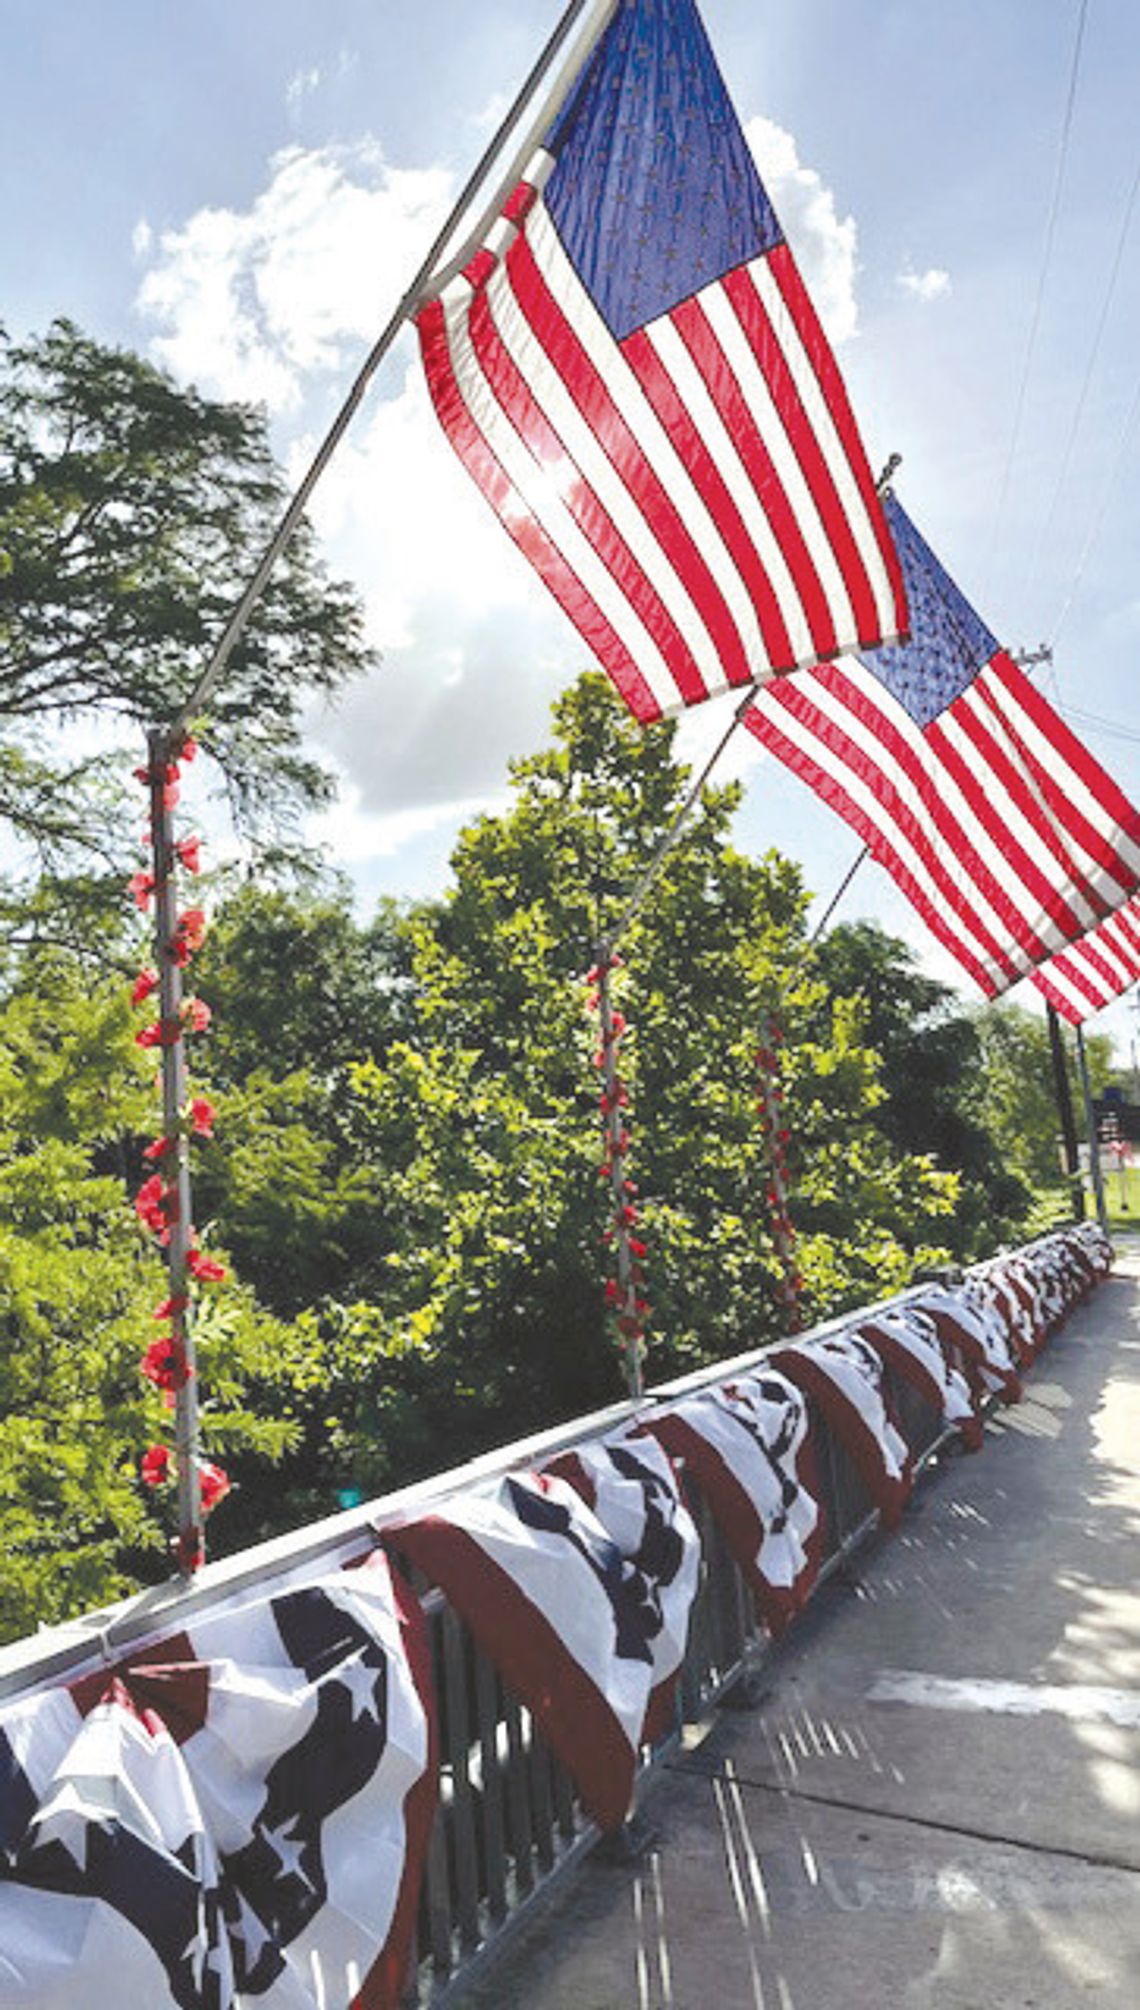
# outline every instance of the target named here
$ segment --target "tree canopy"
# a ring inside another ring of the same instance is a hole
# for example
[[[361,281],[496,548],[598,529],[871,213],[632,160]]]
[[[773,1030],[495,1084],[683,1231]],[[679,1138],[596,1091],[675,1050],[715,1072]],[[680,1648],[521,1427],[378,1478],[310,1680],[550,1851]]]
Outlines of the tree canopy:
[[[367,663],[355,600],[326,578],[304,531],[263,598],[213,708],[206,741],[263,869],[218,873],[205,894],[212,925],[194,980],[214,1009],[213,1032],[194,1049],[195,1088],[218,1100],[217,1136],[195,1146],[196,1226],[233,1268],[195,1310],[206,1451],[222,1453],[236,1483],[210,1538],[223,1551],[332,1510],[346,1491],[373,1493],[624,1393],[605,1289],[608,1215],[586,973],[665,834],[688,786],[669,725],[635,727],[601,675],[585,674],[556,704],[550,745],[512,767],[510,803],[464,828],[440,899],[359,917],[344,883],[265,868],[269,847],[326,785],[302,739],[302,707]],[[22,1631],[166,1572],[169,1509],[140,1485],[138,1453],[163,1425],[162,1397],[139,1373],[163,1268],[131,1205],[156,1117],[123,986],[101,970],[142,944],[143,923],[107,892],[138,821],[105,748],[173,714],[196,676],[283,504],[260,416],[179,389],[152,367],[58,322],[41,340],[0,344],[0,821],[32,850],[36,863],[0,897],[0,1214],[0,1634]],[[781,1026],[790,1203],[808,1321],[866,1303],[935,1261],[981,1254],[1018,1229],[1056,1164],[1039,1023],[1014,1009],[973,1014],[921,975],[903,944],[861,924],[808,945],[801,870],[775,851],[749,859],[731,838],[738,788],[709,788],[623,939],[618,1002],[629,1023],[623,1058],[648,1286],[649,1381],[774,1340],[784,1319],[755,1056],[769,1018]]]
[[[128,351],[99,344],[63,320],[22,343],[0,338],[0,817],[54,877],[102,868],[115,853],[114,764],[107,751],[125,735],[133,762],[141,756],[143,730],[170,720],[188,695],[285,506],[286,492],[268,446],[264,416],[254,409],[207,400]],[[298,807],[324,797],[329,781],[304,744],[299,718],[310,697],[333,694],[370,660],[355,592],[327,577],[309,528],[303,523],[266,587],[212,706],[205,741],[220,768],[234,816],[251,838],[276,835]]]

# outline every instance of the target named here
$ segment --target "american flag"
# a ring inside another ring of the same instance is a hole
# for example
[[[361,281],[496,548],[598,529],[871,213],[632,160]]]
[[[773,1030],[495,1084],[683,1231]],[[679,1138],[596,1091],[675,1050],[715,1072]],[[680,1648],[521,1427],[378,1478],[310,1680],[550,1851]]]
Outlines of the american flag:
[[[1140,977],[1140,900],[1133,900],[1112,914],[1096,928],[1031,973],[1032,981],[1063,1017],[1076,1025],[1127,991]]]
[[[902,564],[911,621],[911,642],[776,680],[759,692],[744,718],[746,726],[856,829],[940,941],[990,997],[1076,940],[1129,900],[1140,885],[1140,815],[1037,689],[1003,651],[925,543],[895,497],[886,497],[887,517]]]
[[[640,720],[649,721],[730,688],[905,632],[905,611],[898,566],[840,374],[758,174],[692,0],[623,0],[479,251],[416,316],[428,383],[441,423],[465,465]]]
[[[125,2005],[160,2010],[229,2010],[253,2001],[273,2010],[395,2010],[402,1998],[422,1870],[436,1801],[430,1657],[422,1612],[379,1553],[362,1566],[230,1602],[192,1621],[187,1631],[70,1685],[22,1697],[0,1713],[0,2000],[8,2010],[119,2010]]]

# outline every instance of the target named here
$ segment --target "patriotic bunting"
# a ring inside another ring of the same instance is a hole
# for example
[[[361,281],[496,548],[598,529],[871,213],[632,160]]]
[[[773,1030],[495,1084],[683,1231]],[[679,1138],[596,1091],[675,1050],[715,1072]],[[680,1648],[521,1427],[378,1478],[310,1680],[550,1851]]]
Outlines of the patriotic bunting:
[[[852,1336],[865,1342],[941,1416],[944,1426],[956,1430],[969,1450],[979,1450],[983,1441],[982,1428],[968,1383],[943,1346],[933,1317],[906,1303],[896,1309],[879,1312],[853,1329]]]
[[[1053,957],[1131,899],[1140,884],[1140,815],[1038,691],[1005,654],[938,562],[894,497],[885,498],[887,516],[902,562],[911,622],[911,642],[774,681],[759,692],[744,718],[749,729],[855,828],[931,929],[987,996],[994,996],[1035,966]]]
[[[410,1949],[418,1888],[436,1796],[430,1666],[422,1613],[379,1553],[355,1570],[334,1571],[267,1597],[233,1601],[194,1620],[188,1631],[71,1685],[24,1698],[0,1714],[0,1996],[9,2010],[121,2010],[121,2005],[223,2010],[254,2000],[266,2010],[397,2010]]]
[[[754,1594],[758,1613],[774,1636],[781,1634],[809,1595],[823,1551],[824,1530],[806,1400],[795,1384],[766,1364],[761,1371],[673,1403],[644,1417],[640,1428],[659,1440],[694,1478]]]
[[[912,1463],[908,1445],[890,1414],[884,1388],[883,1365],[874,1349],[851,1332],[822,1338],[809,1338],[772,1349],[768,1360],[818,1404],[831,1434],[846,1448],[886,1527],[896,1525],[911,1488]]]
[[[445,1498],[428,1516],[385,1526],[385,1537],[442,1590],[484,1651],[535,1718],[549,1743],[576,1782],[583,1804],[603,1830],[620,1826],[630,1807],[637,1756],[654,1676],[650,1600],[613,1539],[570,1483],[558,1477],[519,1471],[504,1477],[493,1492]]]
[[[940,1286],[927,1286],[909,1303],[932,1318],[943,1346],[963,1375],[977,1403],[995,1394],[1008,1404],[1019,1401],[1023,1392],[1020,1375],[1004,1323],[994,1308],[973,1295],[967,1283],[952,1292]]]
[[[998,1321],[1019,1369],[1024,1370],[1031,1366],[1037,1350],[1033,1326],[1019,1297],[1000,1264],[986,1266],[971,1273],[962,1288],[974,1303],[991,1310]]]
[[[460,458],[639,719],[646,722],[737,686],[906,631],[899,568],[839,372],[755,167],[692,0],[622,0],[483,245],[416,318],[428,384],[440,421]]]
[[[676,1680],[684,1658],[691,1613],[700,1575],[700,1540],[694,1521],[681,1497],[676,1474],[666,1450],[651,1438],[622,1436],[587,1444],[559,1457],[545,1470],[568,1481],[590,1507],[621,1555],[623,1575],[640,1604],[652,1657],[652,1687],[640,1742],[657,1743],[673,1726]]]

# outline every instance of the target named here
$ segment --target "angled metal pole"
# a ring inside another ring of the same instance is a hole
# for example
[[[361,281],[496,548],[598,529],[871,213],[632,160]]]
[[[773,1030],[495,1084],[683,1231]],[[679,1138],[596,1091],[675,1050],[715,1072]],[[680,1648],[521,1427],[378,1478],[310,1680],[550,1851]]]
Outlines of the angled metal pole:
[[[363,398],[366,389],[400,329],[438,279],[438,267],[507,142],[579,22],[586,16],[584,28],[567,61],[529,122],[507,172],[465,236],[458,264],[463,264],[495,215],[618,5],[620,0],[572,0],[564,13],[386,325],[362,365],[351,388],[276,529],[209,660],[168,729],[168,744],[178,741],[205,705],[221,678],[275,564],[292,537],[313,492]]]
[[[596,946],[596,955],[611,954],[638,913],[689,819],[711,775],[754,697],[756,686],[749,685],[730,723],[710,755],[645,868],[618,920]]]

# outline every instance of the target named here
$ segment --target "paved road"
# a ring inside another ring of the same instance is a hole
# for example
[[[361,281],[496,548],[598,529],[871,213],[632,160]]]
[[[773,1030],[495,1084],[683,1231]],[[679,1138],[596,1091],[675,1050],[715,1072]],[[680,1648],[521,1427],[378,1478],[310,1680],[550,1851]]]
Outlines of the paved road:
[[[1139,2010],[1140,1983],[1140,1243],[1123,1252],[1115,1275],[1071,1320],[1032,1374],[1024,1403],[991,1424],[982,1454],[950,1461],[922,1484],[900,1532],[866,1549],[826,1591],[767,1670],[760,1708],[723,1715],[709,1739],[669,1767],[646,1804],[658,1840],[638,1865],[589,1863],[464,2001],[486,2010],[829,2010]]]

